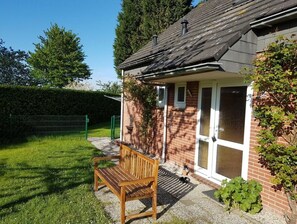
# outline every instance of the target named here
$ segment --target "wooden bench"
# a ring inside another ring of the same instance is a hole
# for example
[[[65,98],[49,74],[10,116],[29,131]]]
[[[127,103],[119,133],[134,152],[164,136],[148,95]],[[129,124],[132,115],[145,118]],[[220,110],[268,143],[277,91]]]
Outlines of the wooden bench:
[[[96,157],[92,160],[95,162],[94,167],[94,191],[98,190],[99,185],[105,185],[120,199],[121,213],[121,223],[125,223],[125,220],[135,218],[147,216],[152,216],[156,221],[157,215],[157,187],[158,175],[159,161],[149,158],[142,154],[133,150],[127,146],[122,144],[120,147],[120,153],[118,156],[100,157]],[[152,198],[152,211],[144,212],[137,214],[125,215],[125,205],[126,201],[143,199],[146,198]],[[119,159],[119,164],[115,166],[107,168],[98,168],[98,162],[104,160],[111,160],[114,159]],[[100,178],[101,182],[98,182]]]

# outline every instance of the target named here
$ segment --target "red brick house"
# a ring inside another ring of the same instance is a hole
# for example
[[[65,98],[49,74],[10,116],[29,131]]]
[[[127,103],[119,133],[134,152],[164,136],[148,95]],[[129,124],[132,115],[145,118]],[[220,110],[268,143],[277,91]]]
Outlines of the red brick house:
[[[182,19],[178,21],[130,57],[119,66],[123,75],[130,74],[135,75],[138,79],[157,86],[159,97],[158,108],[156,112],[157,126],[154,131],[154,141],[150,148],[161,160],[182,166],[186,164],[198,179],[213,185],[219,185],[223,179],[241,176],[246,179],[255,179],[263,185],[262,199],[265,206],[279,212],[288,210],[287,198],[280,192],[275,192],[270,181],[270,173],[259,164],[255,147],[257,143],[256,135],[259,130],[252,113],[252,99],[253,91],[250,83],[246,83],[240,72],[243,67],[251,67],[254,58],[270,43],[279,35],[286,35],[297,34],[297,0],[209,0],[199,5],[190,12]],[[137,132],[136,121],[140,119],[135,106],[122,98],[122,111],[121,140],[142,147]],[[128,126],[133,126],[133,130],[128,130]]]

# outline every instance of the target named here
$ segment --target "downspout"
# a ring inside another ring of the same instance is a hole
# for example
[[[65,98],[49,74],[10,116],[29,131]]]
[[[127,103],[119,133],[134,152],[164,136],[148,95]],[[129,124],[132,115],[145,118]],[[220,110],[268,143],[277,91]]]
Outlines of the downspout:
[[[166,154],[167,138],[167,118],[168,104],[167,106],[168,102],[168,88],[169,87],[165,86],[164,97],[165,100],[164,105],[164,116],[163,114],[164,119],[163,124],[164,122],[163,133],[163,140],[162,157],[162,163],[165,163],[166,161]]]
[[[124,108],[124,95],[123,90],[124,92],[123,88],[124,82],[124,71],[123,69],[121,73],[122,83],[121,99],[121,110],[120,125],[120,140],[122,143],[123,139],[123,124]]]

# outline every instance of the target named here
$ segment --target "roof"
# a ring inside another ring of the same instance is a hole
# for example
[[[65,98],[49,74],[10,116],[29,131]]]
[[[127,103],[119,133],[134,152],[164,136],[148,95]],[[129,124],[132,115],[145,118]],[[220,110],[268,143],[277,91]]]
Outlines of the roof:
[[[229,48],[241,38],[241,36],[251,29],[250,23],[256,20],[297,6],[297,0],[249,0],[237,5],[233,5],[233,0],[210,0],[205,3],[200,4],[188,13],[185,17],[188,21],[188,31],[185,35],[181,35],[181,19],[172,25],[158,36],[158,44],[154,47],[151,41],[138,51],[123,62],[118,68],[126,70],[144,66],[148,67],[141,73],[146,74],[194,65],[201,63],[217,61],[227,52]]]

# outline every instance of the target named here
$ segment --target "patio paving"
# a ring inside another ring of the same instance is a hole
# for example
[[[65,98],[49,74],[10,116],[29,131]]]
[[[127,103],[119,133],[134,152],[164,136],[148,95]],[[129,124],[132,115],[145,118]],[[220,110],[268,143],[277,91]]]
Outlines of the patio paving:
[[[160,165],[159,171],[158,190],[158,218],[156,222],[151,218],[144,218],[131,220],[125,223],[139,224],[154,223],[170,223],[177,220],[184,220],[184,223],[215,224],[281,224],[285,224],[285,220],[280,216],[274,213],[264,210],[258,214],[252,215],[236,210],[231,211],[230,213],[226,212],[222,204],[213,199],[213,195],[214,189],[206,185],[199,182],[192,177],[190,183],[182,183],[179,179],[181,171],[178,167],[177,167],[167,163]],[[95,194],[98,199],[103,202],[106,211],[114,221],[114,223],[120,223],[120,206],[118,198],[105,187],[101,187]],[[99,149],[103,151],[107,155],[114,155],[119,151],[119,147],[112,143],[109,138],[90,138],[89,141]],[[147,211],[151,210],[151,200],[146,199],[144,200],[126,202],[126,213],[136,213],[142,211]]]

